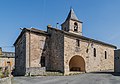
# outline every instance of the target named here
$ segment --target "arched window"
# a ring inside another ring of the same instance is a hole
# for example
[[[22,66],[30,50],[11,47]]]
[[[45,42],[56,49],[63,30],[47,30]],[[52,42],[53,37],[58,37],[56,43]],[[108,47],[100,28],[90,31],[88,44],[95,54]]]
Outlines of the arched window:
[[[94,57],[96,57],[96,48],[94,48]]]
[[[78,30],[78,25],[75,21],[74,26],[74,31],[77,32]]]
[[[107,52],[105,50],[105,59],[107,59]]]
[[[66,27],[65,26],[64,31],[67,31]]]

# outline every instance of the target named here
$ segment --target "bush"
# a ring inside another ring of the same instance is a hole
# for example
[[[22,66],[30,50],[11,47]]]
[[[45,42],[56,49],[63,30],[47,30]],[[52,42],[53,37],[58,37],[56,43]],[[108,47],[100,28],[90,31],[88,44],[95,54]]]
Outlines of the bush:
[[[1,68],[0,70],[0,78],[4,78],[4,75]]]
[[[2,69],[4,68],[0,68],[0,78],[8,77],[9,76],[9,72],[8,68]]]

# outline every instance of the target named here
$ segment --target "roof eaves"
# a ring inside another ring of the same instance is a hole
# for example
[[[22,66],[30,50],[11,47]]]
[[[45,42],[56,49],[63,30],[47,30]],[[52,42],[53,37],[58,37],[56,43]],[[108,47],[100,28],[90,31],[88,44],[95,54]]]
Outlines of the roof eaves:
[[[68,35],[72,36],[77,37],[84,40],[91,41],[101,44],[113,47],[116,49],[117,49],[117,47],[111,44],[106,43],[98,40],[93,39],[83,36],[72,33],[61,30],[55,28],[49,27],[50,28],[61,32]]]
[[[32,33],[33,32],[34,33],[47,35],[49,34],[45,31],[40,30],[33,28],[29,29],[31,28],[23,28],[22,32],[20,34],[17,39],[13,45],[15,46],[15,45],[25,32],[31,32]]]

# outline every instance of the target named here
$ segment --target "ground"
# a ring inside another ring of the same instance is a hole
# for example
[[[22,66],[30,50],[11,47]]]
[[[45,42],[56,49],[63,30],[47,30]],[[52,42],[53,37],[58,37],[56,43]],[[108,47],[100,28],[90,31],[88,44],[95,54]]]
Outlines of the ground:
[[[118,75],[117,75],[110,73],[106,73],[102,72],[104,73],[88,73],[76,75],[68,76],[46,76],[30,77],[14,77],[12,81],[13,83],[14,84],[120,84],[120,76]]]

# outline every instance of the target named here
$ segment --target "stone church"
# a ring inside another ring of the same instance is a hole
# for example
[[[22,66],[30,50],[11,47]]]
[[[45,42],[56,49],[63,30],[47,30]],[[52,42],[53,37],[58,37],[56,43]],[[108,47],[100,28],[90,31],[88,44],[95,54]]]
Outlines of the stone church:
[[[47,26],[47,31],[43,31],[38,29],[32,28],[23,28],[22,31],[18,37],[14,44],[15,48],[15,71],[17,75],[24,75],[28,73],[37,75],[43,73],[46,71],[61,72],[65,74],[63,75],[67,75],[71,73],[78,72],[94,72],[106,70],[114,70],[114,51],[116,48],[116,46],[100,41],[86,37],[82,35],[82,22],[78,19],[73,10],[74,9],[71,9],[65,21],[61,26],[61,30],[57,28],[54,28],[50,25]]]

